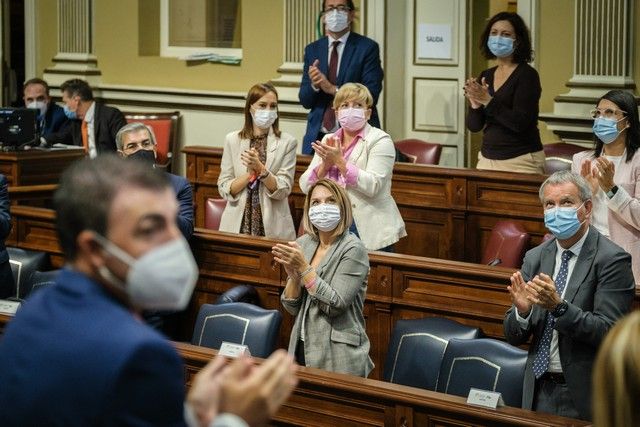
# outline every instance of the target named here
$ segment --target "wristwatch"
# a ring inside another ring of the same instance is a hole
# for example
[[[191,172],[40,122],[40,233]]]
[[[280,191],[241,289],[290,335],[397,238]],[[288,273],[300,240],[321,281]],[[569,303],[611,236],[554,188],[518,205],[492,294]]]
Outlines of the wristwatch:
[[[262,180],[266,178],[270,173],[270,171],[269,170],[265,168],[263,172],[257,177],[258,180]]]
[[[616,185],[614,185],[606,194],[609,199],[610,199],[614,197],[618,190],[618,186]]]
[[[568,309],[568,303],[564,300],[556,306],[551,312],[551,315],[556,318],[561,317]]]

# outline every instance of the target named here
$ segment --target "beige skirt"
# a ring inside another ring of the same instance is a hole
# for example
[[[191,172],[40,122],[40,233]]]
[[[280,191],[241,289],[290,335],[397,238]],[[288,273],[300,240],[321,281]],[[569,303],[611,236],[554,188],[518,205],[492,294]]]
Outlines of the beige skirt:
[[[535,174],[544,174],[545,155],[543,150],[537,152],[529,153],[509,159],[501,160],[496,160],[486,159],[479,151],[478,158],[477,169],[502,171]]]

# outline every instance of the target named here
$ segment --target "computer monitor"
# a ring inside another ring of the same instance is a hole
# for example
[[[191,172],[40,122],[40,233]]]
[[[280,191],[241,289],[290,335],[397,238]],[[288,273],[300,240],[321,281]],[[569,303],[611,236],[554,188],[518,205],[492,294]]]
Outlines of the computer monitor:
[[[22,148],[27,145],[39,145],[39,136],[37,120],[38,109],[16,108],[0,108],[0,146],[4,150],[14,150]]]

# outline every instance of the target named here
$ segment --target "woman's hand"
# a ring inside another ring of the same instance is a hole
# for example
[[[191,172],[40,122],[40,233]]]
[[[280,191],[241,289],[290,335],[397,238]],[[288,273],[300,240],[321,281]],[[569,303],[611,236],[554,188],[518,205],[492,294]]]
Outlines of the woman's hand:
[[[613,163],[606,158],[601,156],[595,159],[595,167],[594,174],[596,177],[599,185],[605,193],[610,191],[615,185],[613,180],[615,172],[615,167]],[[595,170],[598,170],[596,175]]]
[[[588,183],[594,196],[597,192],[599,187],[599,182],[597,178],[593,167],[592,168],[592,163],[590,159],[584,159],[581,166],[580,174]]]
[[[274,260],[282,265],[289,276],[293,277],[297,277],[309,267],[309,265],[306,260],[298,243],[294,241],[286,244],[277,244],[272,247],[272,253],[274,257]]]
[[[484,76],[479,84],[476,79],[471,78],[467,80],[464,87],[465,95],[469,100],[473,108],[478,108],[482,105],[486,106],[490,102],[492,98],[489,93],[488,85]]]
[[[265,167],[263,163],[260,160],[258,151],[254,147],[241,153],[241,160],[243,164],[247,167],[248,172],[252,172],[259,176],[262,173]]]
[[[336,165],[337,166],[345,162],[341,144],[340,140],[337,137],[327,138],[326,142],[318,141],[312,144],[312,146],[318,155],[328,167]]]

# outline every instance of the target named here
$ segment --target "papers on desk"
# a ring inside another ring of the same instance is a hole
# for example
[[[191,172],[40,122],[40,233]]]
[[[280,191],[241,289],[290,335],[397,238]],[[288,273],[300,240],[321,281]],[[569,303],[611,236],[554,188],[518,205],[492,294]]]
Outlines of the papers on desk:
[[[55,150],[84,150],[84,147],[75,145],[71,145],[59,143],[57,143],[52,145],[50,149]]]
[[[191,62],[213,62],[226,64],[233,65],[237,65],[241,63],[242,58],[237,56],[223,55],[212,53],[197,53],[179,57],[179,59]]]
[[[4,300],[0,299],[0,314],[4,314],[12,316],[15,315],[16,312],[20,306],[20,302],[16,301],[14,301]]]

